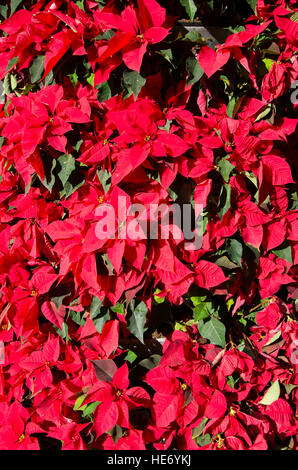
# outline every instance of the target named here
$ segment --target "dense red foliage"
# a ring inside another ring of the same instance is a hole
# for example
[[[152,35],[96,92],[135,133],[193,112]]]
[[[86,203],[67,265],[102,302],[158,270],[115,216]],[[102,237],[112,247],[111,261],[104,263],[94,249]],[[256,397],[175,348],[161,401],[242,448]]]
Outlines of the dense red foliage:
[[[0,449],[37,449],[56,444],[64,449],[256,449],[297,448],[298,348],[297,298],[298,232],[296,125],[293,82],[298,79],[298,10],[291,1],[257,2],[256,12],[215,51],[200,40],[182,41],[188,52],[169,53],[177,19],[155,0],[116,2],[77,1],[41,0],[32,5],[25,1],[0,26],[0,79],[4,80],[6,101],[1,104],[0,194],[1,232],[0,261],[0,341],[4,348],[0,373]],[[173,237],[175,226],[170,222],[170,239],[120,239],[110,233],[102,241],[96,236],[97,206],[107,203],[115,207],[120,195],[130,204],[171,204],[176,194],[180,202],[190,201],[204,207],[203,247],[189,252],[182,238]],[[138,354],[141,343],[151,341],[153,311],[168,325],[161,354]]]

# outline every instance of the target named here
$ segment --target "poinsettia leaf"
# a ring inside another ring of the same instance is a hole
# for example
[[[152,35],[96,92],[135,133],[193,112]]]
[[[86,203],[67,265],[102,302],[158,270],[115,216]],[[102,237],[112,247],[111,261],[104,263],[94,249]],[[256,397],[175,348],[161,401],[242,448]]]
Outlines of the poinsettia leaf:
[[[112,94],[111,89],[108,82],[107,81],[103,83],[96,86],[96,87],[98,90],[98,98],[99,102],[102,102],[106,101],[111,98]]]
[[[8,6],[7,4],[5,5],[0,5],[0,13],[2,17],[6,19],[7,18],[8,10]]]
[[[85,181],[84,176],[76,169],[76,171],[73,171],[66,182],[62,191],[60,191],[60,196],[63,197],[67,198],[73,194],[79,187],[83,185]]]
[[[188,85],[192,85],[199,81],[202,77],[204,75],[204,71],[197,60],[193,57],[189,57],[186,61],[186,70],[188,74],[188,78],[187,83]]]
[[[110,320],[110,309],[103,305],[103,304],[102,300],[96,297],[93,297],[90,307],[90,317],[93,321],[94,324],[98,332],[102,334],[102,330],[106,322]]]
[[[146,78],[142,77],[137,71],[127,71],[123,73],[123,85],[126,90],[125,98],[129,97],[133,93],[136,99],[145,83],[146,83]]]
[[[20,59],[17,57],[13,57],[13,58],[9,60],[6,70],[7,73],[18,61]]]
[[[231,118],[233,118],[233,114],[237,99],[233,95],[229,101],[228,105],[227,106],[227,116]]]
[[[220,196],[220,199],[218,209],[218,216],[220,217],[221,221],[223,217],[230,208],[231,206],[231,187],[229,184],[225,184],[222,188]]]
[[[107,193],[111,186],[111,175],[109,171],[105,169],[101,168],[97,171],[97,175],[100,182],[105,192],[106,193]]]
[[[74,405],[74,411],[79,410],[82,406],[85,399],[87,395],[87,393],[85,393],[81,395],[80,394],[76,401]]]
[[[21,3],[22,3],[22,0],[11,0],[10,5],[10,15],[14,15],[13,14]]]
[[[241,266],[242,262],[243,251],[243,247],[241,243],[238,240],[234,239],[229,239],[228,241],[228,245],[227,250],[229,257],[233,262],[240,266]]]
[[[180,0],[181,5],[185,8],[187,14],[191,21],[193,21],[195,17],[195,15],[197,11],[197,7],[193,0]]]
[[[173,52],[171,48],[167,48],[169,49],[164,49],[157,52],[164,57],[172,66],[173,62]]]
[[[197,305],[196,306],[193,312],[194,319],[197,323],[199,320],[203,320],[209,317],[213,310],[213,306],[211,302],[202,302]]]
[[[84,6],[85,0],[76,0],[75,2],[78,7],[83,11],[85,11],[85,7]]]
[[[47,166],[45,168],[45,178],[42,183],[51,193],[55,183],[56,177],[54,173],[57,163],[57,159],[53,159],[51,163],[51,166],[48,165],[49,161],[47,164]]]
[[[212,436],[210,434],[206,433],[206,434],[200,436],[196,439],[196,443],[197,443],[199,447],[203,447],[206,446],[212,442]]]
[[[34,60],[29,69],[31,79],[31,83],[35,83],[39,81],[41,79],[44,69],[44,56],[42,55],[38,56]]]
[[[103,306],[103,302],[100,298],[96,297],[93,297],[93,298],[90,305],[90,317],[91,319],[95,318],[98,314],[100,314],[102,306]]]
[[[225,340],[225,334],[226,330],[225,326],[222,322],[215,318],[211,318],[210,320],[205,323],[204,324],[199,330],[199,332],[203,338],[205,338],[209,340],[211,344],[217,345],[222,347],[224,348],[226,343]]]
[[[272,251],[275,255],[284,260],[292,264],[293,264],[292,251],[291,247],[289,244],[288,246],[281,248],[273,250]]]
[[[192,429],[192,438],[195,439],[202,435],[203,432],[207,422],[208,422],[208,418],[204,417],[196,427]]]
[[[82,406],[81,409],[82,409],[82,413],[83,417],[91,417],[99,404],[101,403],[100,401],[96,401]]]
[[[71,174],[75,169],[76,165],[75,163],[75,159],[71,154],[67,154],[60,157],[59,157],[58,161],[61,167],[61,169],[58,174],[63,186],[65,185],[65,184],[68,180]]]
[[[119,439],[123,436],[124,431],[120,426],[116,424],[111,430],[107,431],[107,435],[108,434],[111,436],[114,443],[115,445]]]
[[[159,365],[161,358],[161,356],[157,354],[154,354],[149,357],[144,359],[138,363],[136,367],[138,368],[141,367],[145,369],[146,371],[147,372],[153,369]]]
[[[145,331],[144,326],[145,326],[148,309],[145,303],[141,301],[136,307],[134,299],[129,305],[127,312],[125,317],[129,331],[137,338],[142,342],[144,342],[143,337]]]
[[[256,13],[257,1],[258,0],[246,0],[248,4],[252,9],[254,13]]]
[[[223,178],[226,183],[228,183],[230,178],[230,175],[232,171],[235,167],[230,163],[228,159],[225,158],[225,159],[220,160],[217,165]]]
[[[262,399],[258,404],[265,405],[267,406],[270,405],[276,401],[280,396],[280,387],[279,382],[280,381],[276,380],[265,393],[263,398]]]

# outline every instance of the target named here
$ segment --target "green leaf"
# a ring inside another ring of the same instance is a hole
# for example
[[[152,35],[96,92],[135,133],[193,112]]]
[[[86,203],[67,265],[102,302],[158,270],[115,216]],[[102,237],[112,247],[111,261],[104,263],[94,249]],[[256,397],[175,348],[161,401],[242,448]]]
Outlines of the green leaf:
[[[215,318],[212,318],[202,326],[199,330],[199,332],[203,338],[205,338],[209,340],[211,344],[217,345],[222,347],[224,348],[226,343],[225,340],[225,334],[226,330],[225,326],[222,322]]]
[[[134,362],[137,357],[137,353],[136,355],[133,351],[128,351],[128,352],[125,358],[125,361],[130,363],[130,364]]]
[[[105,323],[110,320],[110,312],[108,308],[104,306],[102,300],[97,297],[93,297],[90,307],[90,317],[93,321],[96,328],[99,333],[102,333],[102,330]]]
[[[0,5],[0,14],[5,20],[7,17],[8,9],[8,5]]]
[[[199,320],[203,320],[210,317],[211,312],[212,314],[213,307],[212,302],[200,302],[195,308],[193,312],[194,318],[194,319],[197,323]]]
[[[270,405],[278,399],[280,395],[280,387],[278,379],[277,381],[276,381],[272,384],[265,394],[263,398],[258,404],[266,405],[266,406]]]
[[[103,305],[103,301],[99,298],[97,297],[93,297],[93,298],[90,305],[90,318],[92,319],[96,317],[100,312]]]
[[[118,313],[122,315],[126,314],[125,313],[124,308],[124,304],[122,303],[118,303],[114,306],[110,307],[110,310],[113,312]]]
[[[52,69],[47,75],[45,78],[45,87],[51,85],[54,81],[54,74]]]
[[[41,78],[43,73],[44,67],[44,55],[40,55],[35,59],[29,69],[30,73],[31,81],[31,83],[35,83],[39,81]]]
[[[79,187],[83,185],[85,181],[84,176],[79,170],[79,165],[76,161],[73,155],[64,155],[59,158],[60,167],[61,167],[59,174],[59,178],[62,182],[63,188],[60,192],[60,197],[66,196],[64,197],[67,198],[76,191]]]
[[[243,247],[241,243],[238,240],[234,239],[229,239],[228,242],[228,246],[227,251],[230,259],[235,263],[240,266],[242,265]]]
[[[106,169],[100,168],[97,172],[97,174],[99,181],[101,184],[105,193],[107,193],[110,188],[111,184],[111,176],[110,172]]]
[[[154,300],[157,304],[161,304],[165,302],[165,297],[161,297],[157,295],[162,291],[160,289],[156,289],[154,293]]]
[[[294,12],[294,13],[290,15],[291,22],[292,21],[298,23],[298,12]]]
[[[12,91],[16,90],[18,84],[17,79],[14,75],[10,74],[10,86]]]
[[[164,49],[157,52],[164,57],[170,64],[172,64],[173,58],[173,53],[171,48],[167,48],[169,49]]]
[[[258,0],[246,0],[248,4],[252,9],[254,12],[255,13],[256,13],[257,1]]]
[[[146,318],[148,310],[146,305],[142,300],[136,307],[134,300],[130,302],[128,310],[125,318],[127,323],[127,327],[132,334],[142,342],[144,342],[143,338],[144,332],[144,327],[146,322]]]
[[[195,307],[201,304],[201,303],[206,301],[207,297],[208,296],[191,296],[190,298],[192,302]]]
[[[2,136],[0,138],[0,150],[2,146],[3,145],[5,138],[6,137]]]
[[[111,430],[107,431],[107,435],[108,434],[112,437],[114,444],[123,436],[123,430],[120,426],[116,424]]]
[[[4,79],[3,86],[4,84],[4,95],[7,95],[11,93],[10,75],[11,74],[7,74]]]
[[[151,370],[155,368],[159,365],[161,358],[161,356],[157,354],[155,354],[139,362],[133,369],[141,367],[142,368],[146,370],[146,371],[144,374]]]
[[[228,117],[233,118],[233,113],[237,99],[233,96],[230,100],[227,107],[227,113]]]
[[[94,412],[97,407],[101,402],[100,401],[97,401],[84,405],[81,408],[83,412],[83,417],[85,417],[93,415]]]
[[[64,197],[67,198],[73,194],[78,188],[84,184],[85,180],[83,179],[80,180],[80,181],[75,184],[73,182],[69,181],[66,182],[64,187],[62,191],[60,193],[60,197],[66,196]]]
[[[73,409],[76,411],[80,409],[87,395],[87,393],[80,395],[77,399],[76,401]]]
[[[76,0],[76,2],[75,2],[78,7],[82,10],[85,11],[84,4],[84,0]]]
[[[64,187],[65,184],[68,180],[71,174],[75,169],[75,159],[71,154],[67,154],[60,157],[59,157],[58,161],[61,167],[61,169],[58,175]]]
[[[205,434],[201,436],[199,436],[196,440],[197,444],[201,447],[205,446],[211,443],[212,441],[212,436],[209,434]]]
[[[13,58],[9,60],[6,71],[7,72],[17,63],[19,59],[18,60],[18,55],[17,57],[13,57]]]
[[[96,74],[92,73],[86,78],[86,81],[93,87],[94,87],[94,83],[95,75]]]
[[[276,341],[281,337],[281,330],[279,330],[264,346],[268,346],[272,344]]]
[[[22,3],[22,0],[11,0],[10,7],[10,15],[14,15],[13,14],[21,3]]]
[[[103,40],[107,40],[107,41],[111,39],[115,34],[115,32],[111,29],[104,31],[103,33],[97,36],[96,36],[95,40],[98,41]]]
[[[95,87],[98,89],[98,98],[99,102],[103,102],[106,101],[112,97],[111,89],[108,82],[107,81]]]
[[[82,318],[81,312],[73,311],[75,310],[71,310],[69,311],[71,319],[76,323],[81,326],[83,326],[85,322],[85,320],[86,319]]]
[[[193,0],[180,0],[181,5],[185,8],[186,12],[192,22],[194,20],[197,9],[196,5]]]
[[[186,70],[188,74],[188,75],[187,85],[192,85],[200,80],[203,75],[204,75],[204,71],[200,65],[198,61],[198,60],[193,57],[189,57],[186,61]]]
[[[217,265],[224,268],[229,269],[234,269],[238,267],[238,265],[234,263],[226,256],[222,256],[216,260],[215,263]]]
[[[292,264],[293,264],[292,253],[291,247],[289,244],[287,247],[278,249],[272,250],[273,254],[274,254],[280,258]]]
[[[256,122],[263,120],[267,117],[272,113],[272,105],[270,104],[268,104],[258,115],[255,119],[255,123]]]
[[[125,98],[129,97],[133,93],[136,99],[141,89],[145,84],[146,83],[146,79],[139,74],[138,72],[134,71],[128,71],[123,73],[123,84],[126,90]]]
[[[222,188],[220,196],[220,200],[218,210],[218,216],[220,217],[221,221],[223,217],[230,208],[231,206],[231,187],[229,184],[225,184]]]
[[[220,160],[217,165],[224,180],[227,184],[229,181],[230,175],[235,166],[230,163],[228,159],[224,158],[225,159]]]
[[[174,327],[175,331],[181,331],[186,332],[187,330],[186,326],[185,325],[178,322],[176,322]]]
[[[75,87],[78,84],[79,78],[75,69],[74,73],[68,75],[68,76]]]
[[[198,31],[194,30],[190,30],[184,35],[182,39],[183,41],[187,41],[199,43],[202,43],[203,40],[201,35]]]
[[[264,58],[262,61],[264,64],[268,72],[269,72],[275,61],[271,59],[267,58]]]
[[[52,163],[50,168],[49,164],[46,168],[45,166],[45,178],[43,182],[43,184],[51,193],[55,182],[55,177],[54,170],[57,164],[57,160],[53,158]]]
[[[199,425],[192,429],[192,438],[195,439],[199,437],[202,434],[206,424],[208,420],[209,419],[205,417],[200,421]]]

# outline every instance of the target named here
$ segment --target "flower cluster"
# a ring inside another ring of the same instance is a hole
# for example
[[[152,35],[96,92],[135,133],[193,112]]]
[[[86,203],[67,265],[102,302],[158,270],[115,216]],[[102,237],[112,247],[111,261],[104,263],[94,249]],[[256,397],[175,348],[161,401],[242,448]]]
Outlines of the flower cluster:
[[[183,2],[148,0],[127,1],[59,0],[22,1],[1,7],[0,78],[4,85],[4,98],[0,106],[0,234],[0,343],[4,352],[0,356],[0,449],[230,449],[234,450],[297,449],[298,347],[298,213],[296,141],[296,103],[291,99],[298,76],[298,12],[294,1],[257,1],[254,12],[249,1],[243,24],[227,28],[227,39],[213,50],[201,34],[183,27],[176,21],[184,15]],[[126,207],[162,207],[170,211],[174,204],[192,207],[192,230],[196,223],[195,205],[201,207],[200,247],[191,244],[173,218],[164,219],[148,210],[137,217],[138,237],[120,236],[124,213],[134,225],[137,218]],[[116,220],[106,220],[106,236],[98,238],[99,207],[112,206]],[[167,236],[151,238],[145,229],[153,220],[160,236],[166,228]],[[193,18],[194,1],[186,11]]]

